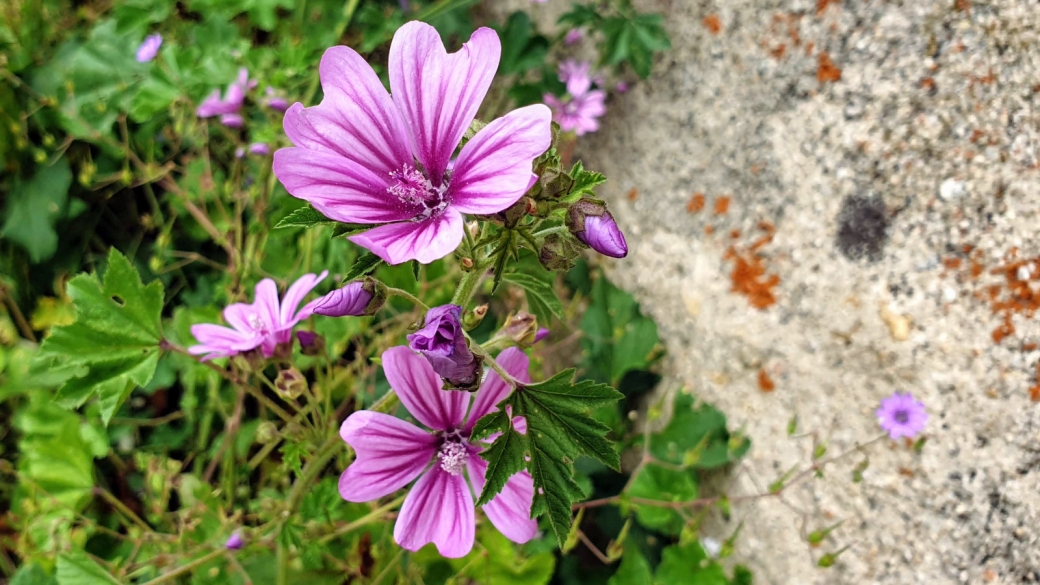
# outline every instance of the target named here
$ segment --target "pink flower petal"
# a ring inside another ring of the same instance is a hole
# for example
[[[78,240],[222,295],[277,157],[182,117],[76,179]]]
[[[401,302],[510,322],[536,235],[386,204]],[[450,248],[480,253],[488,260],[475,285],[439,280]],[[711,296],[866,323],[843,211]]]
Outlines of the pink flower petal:
[[[262,338],[258,336],[250,336],[236,330],[213,324],[196,324],[191,327],[192,334],[201,343],[188,348],[189,353],[196,355],[206,354],[204,360],[230,356],[245,351],[252,349],[260,345]]]
[[[286,292],[281,302],[279,319],[280,329],[290,328],[300,321],[310,316],[309,306],[305,306],[302,310],[297,310],[304,297],[328,275],[328,271],[323,271],[320,275],[306,274],[293,283]]]
[[[276,150],[273,160],[273,170],[288,192],[297,198],[305,200],[327,217],[343,222],[358,223],[378,223],[409,220],[415,217],[421,210],[417,205],[407,205],[387,192],[389,185],[389,174],[381,174],[354,163],[336,153],[302,147],[293,147]],[[286,113],[286,129],[293,114],[303,110],[302,105],[296,103]]]
[[[321,60],[319,72],[324,92],[323,102],[309,109],[294,105],[286,114],[282,123],[286,133],[295,146],[338,155],[343,158],[346,166],[359,165],[381,177],[413,162],[407,130],[402,118],[386,90],[370,65],[351,48],[340,46],[327,49]]]
[[[360,234],[349,236],[349,240],[368,249],[392,265],[415,259],[426,265],[453,252],[461,242],[463,237],[463,222],[461,214],[450,206],[441,215],[419,222],[408,222],[394,223],[377,227]]]
[[[276,283],[271,278],[265,278],[256,285],[253,306],[256,313],[261,320],[267,332],[271,332],[275,330],[279,322],[280,306],[277,287]]]
[[[439,185],[453,153],[474,117],[495,75],[500,59],[501,45],[496,33],[488,28],[479,28],[457,53],[447,54],[436,28],[414,20],[398,29],[391,44],[388,64],[392,99],[404,117],[412,138],[412,150],[416,158],[423,164],[435,186]]]
[[[471,551],[475,535],[475,510],[469,486],[462,475],[453,475],[445,471],[438,465],[434,465],[423,475],[407,495],[394,528],[394,539],[402,547],[413,552],[432,542],[443,557],[452,558],[463,557]]]
[[[522,471],[509,478],[501,492],[482,508],[490,521],[501,533],[513,542],[524,543],[535,537],[538,531],[537,522],[531,518],[531,508],[534,494],[533,479],[526,471]],[[467,460],[467,470],[475,491],[478,495],[484,486],[488,463],[475,454]]]
[[[369,411],[358,411],[349,416],[341,426],[340,435],[356,452],[355,461],[344,471],[339,480],[339,492],[345,500],[353,502],[365,502],[386,496],[405,486],[419,475],[435,456],[437,447],[437,437],[411,424],[386,414]]]
[[[515,110],[489,124],[479,132],[462,149],[456,162],[449,191],[452,206],[464,213],[491,214],[504,210],[517,201],[527,190],[532,183],[532,160],[549,149],[551,141],[551,111],[545,105],[537,104]]]
[[[387,350],[382,354],[383,368],[390,385],[396,392],[402,403],[411,415],[430,429],[445,431],[457,429],[464,417],[469,401],[469,394],[465,392],[443,390],[441,381],[425,358],[415,353],[406,346],[397,346]]]
[[[495,405],[507,397],[511,389],[494,370],[489,370],[484,382],[480,386],[470,410],[465,429],[468,433],[480,418],[496,409]],[[529,357],[521,350],[513,346],[504,350],[497,356],[496,361],[508,373],[522,382],[530,382],[529,367]]]

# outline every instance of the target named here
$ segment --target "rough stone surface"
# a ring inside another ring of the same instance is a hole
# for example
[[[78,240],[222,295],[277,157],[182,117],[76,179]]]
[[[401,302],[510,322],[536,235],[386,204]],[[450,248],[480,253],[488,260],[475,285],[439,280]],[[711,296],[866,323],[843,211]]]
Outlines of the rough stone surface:
[[[931,416],[922,453],[884,439],[865,448],[871,462],[860,484],[849,479],[860,453],[827,468],[824,479],[802,482],[782,495],[735,504],[732,522],[716,519],[706,530],[720,540],[744,521],[735,557],[755,570],[758,583],[1027,583],[1040,581],[1040,394],[1038,378],[1040,327],[1031,309],[1040,306],[1040,217],[1040,5],[1030,0],[683,0],[637,0],[640,10],[665,12],[674,48],[656,65],[654,77],[613,98],[601,131],[578,141],[577,155],[611,178],[604,192],[631,245],[629,259],[609,262],[614,279],[634,293],[658,323],[669,352],[668,376],[721,409],[754,440],[751,454],[721,486],[733,495],[758,493],[792,466],[809,463],[813,437],[788,438],[785,426],[797,414],[799,430],[828,443],[828,457],[872,440],[880,434],[873,409],[890,393],[910,391],[925,403]],[[805,533],[841,520],[845,523],[816,550],[806,545]],[[814,568],[820,554],[853,545],[830,570]],[[530,8],[547,26],[566,5],[561,2]],[[714,35],[702,22],[708,15],[717,15],[722,29]],[[700,212],[687,211],[695,192],[707,203]],[[776,386],[764,393],[758,381],[763,372]],[[730,198],[726,213],[714,213],[720,197]]]

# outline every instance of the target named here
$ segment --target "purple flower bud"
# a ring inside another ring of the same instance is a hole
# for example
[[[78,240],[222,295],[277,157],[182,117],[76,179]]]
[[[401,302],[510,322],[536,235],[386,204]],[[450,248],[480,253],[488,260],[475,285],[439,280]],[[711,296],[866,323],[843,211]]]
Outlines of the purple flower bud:
[[[297,338],[301,346],[305,348],[313,346],[315,342],[319,335],[313,332],[304,330],[296,331]]]
[[[430,309],[426,314],[424,327],[415,333],[407,336],[411,349],[420,353],[428,360],[436,373],[451,385],[460,388],[474,387],[480,382],[481,363],[468,347],[460,320],[462,309],[456,305],[449,304]]]
[[[299,342],[303,355],[312,356],[324,355],[326,347],[324,337],[311,331],[302,330],[295,333]]]
[[[237,550],[242,549],[245,543],[239,531],[236,531],[231,534],[226,541],[225,546],[226,550]]]
[[[136,55],[136,60],[141,63],[150,62],[156,57],[163,41],[161,34],[154,34],[146,37],[137,50]]]
[[[316,301],[313,310],[315,314],[334,317],[374,315],[382,305],[385,300],[386,294],[381,284],[370,277],[352,282],[341,288],[333,291]]]
[[[236,148],[235,153],[234,153],[236,158],[240,159],[244,157],[245,155],[245,149],[240,146]]]
[[[265,143],[258,142],[250,144],[248,149],[251,154],[263,156],[270,154],[270,147]]]
[[[623,81],[618,81],[615,86],[616,91],[620,93],[625,93],[628,91],[629,87],[627,83]]]
[[[618,258],[627,256],[628,248],[624,237],[612,216],[604,204],[590,199],[582,199],[571,206],[568,210],[566,222],[568,228],[577,239],[603,255]]]
[[[225,126],[231,128],[241,128],[244,124],[244,120],[241,115],[233,113],[221,115],[220,122]]]
[[[565,36],[564,41],[566,45],[573,45],[579,42],[583,39],[584,35],[581,29],[576,28],[572,28],[567,32]]]
[[[288,109],[289,105],[288,101],[283,97],[277,95],[273,87],[268,86],[265,90],[267,106],[275,110],[283,113]]]
[[[549,336],[550,332],[549,328],[540,328],[536,333],[534,339],[534,343],[539,342]]]

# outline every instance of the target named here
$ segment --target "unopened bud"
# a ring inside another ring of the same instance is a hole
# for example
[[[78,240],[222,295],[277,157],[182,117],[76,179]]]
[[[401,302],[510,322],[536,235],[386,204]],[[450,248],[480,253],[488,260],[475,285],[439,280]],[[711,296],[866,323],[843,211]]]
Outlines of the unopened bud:
[[[262,371],[266,364],[266,359],[259,347],[251,350],[237,354],[232,358],[233,362],[242,370],[247,372]]]
[[[257,427],[255,437],[256,442],[260,444],[266,444],[275,440],[278,436],[278,431],[276,425],[270,421],[262,421]]]
[[[304,330],[296,331],[296,336],[299,341],[302,354],[309,356],[316,356],[324,354],[326,348],[324,337],[316,333]]]
[[[386,286],[371,277],[366,276],[363,279],[351,282],[339,289],[332,291],[317,301],[313,310],[315,314],[335,317],[373,315],[381,308],[385,301],[387,294]]]
[[[462,268],[466,271],[472,270],[474,263],[472,259],[468,257],[463,257],[460,262]]]
[[[496,336],[503,337],[511,340],[517,344],[523,346],[528,346],[534,344],[538,329],[537,317],[525,311],[521,310],[509,317]]]
[[[34,160],[38,163],[42,163],[46,161],[47,155],[45,151],[41,149],[37,148],[33,150],[33,156]]]
[[[484,304],[464,313],[462,320],[463,330],[470,331],[478,326],[482,321],[488,311],[488,304]]]
[[[302,373],[294,367],[279,371],[278,375],[274,383],[275,386],[283,396],[290,399],[294,399],[300,396],[307,390],[308,386],[306,379]]]
[[[573,268],[580,253],[580,244],[572,237],[554,233],[545,237],[539,250],[539,261],[546,270],[555,271],[568,271]]]
[[[225,546],[226,550],[238,550],[244,547],[245,542],[240,532],[236,530],[236,531],[232,533],[226,541]]]
[[[475,221],[471,221],[466,224],[466,228],[468,231],[471,237],[475,239],[479,237],[480,231],[480,227],[479,222]]]
[[[568,228],[577,239],[603,255],[618,258],[627,257],[628,249],[627,244],[623,235],[612,216],[603,203],[587,198],[583,198],[571,206],[568,210],[566,222]]]

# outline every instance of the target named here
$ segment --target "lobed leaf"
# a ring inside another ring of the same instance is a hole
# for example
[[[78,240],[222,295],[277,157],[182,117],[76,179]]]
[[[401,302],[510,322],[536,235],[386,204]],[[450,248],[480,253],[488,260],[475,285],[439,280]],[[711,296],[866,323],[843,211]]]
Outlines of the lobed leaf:
[[[553,316],[562,318],[563,307],[561,302],[552,287],[552,282],[525,273],[515,272],[509,272],[504,275],[504,280],[518,286],[524,290],[531,312],[536,315],[540,323],[547,324],[551,322]]]

